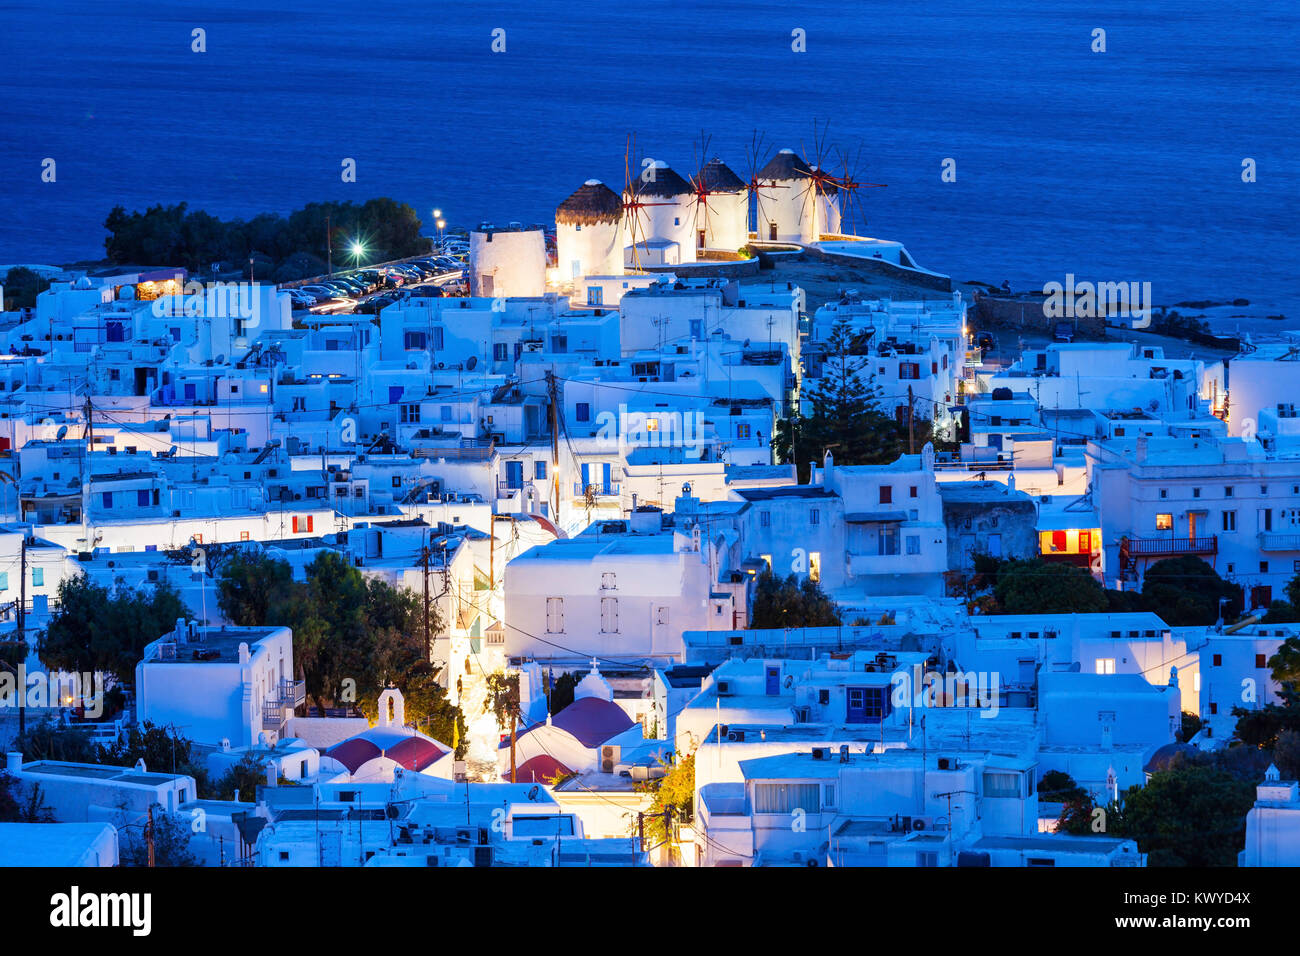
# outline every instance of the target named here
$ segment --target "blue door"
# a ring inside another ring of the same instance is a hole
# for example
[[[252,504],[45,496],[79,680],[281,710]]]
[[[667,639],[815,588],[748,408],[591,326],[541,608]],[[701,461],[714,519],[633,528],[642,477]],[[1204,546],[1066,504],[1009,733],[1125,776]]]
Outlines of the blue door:
[[[590,484],[590,465],[584,462],[581,466],[581,484],[580,493],[584,493]]]
[[[507,487],[510,489],[518,489],[522,488],[522,462],[518,461],[506,461],[507,479]]]
[[[765,671],[766,677],[766,694],[770,696],[779,695],[780,689],[780,666],[768,666]]]
[[[602,477],[603,481],[602,488],[602,493],[606,495],[612,494],[611,477],[611,467],[610,463],[602,463]]]
[[[192,383],[188,383],[184,385],[184,397],[187,402],[194,402],[196,399],[196,386]]]
[[[847,688],[846,723],[863,723],[867,722],[866,711],[866,688]]]

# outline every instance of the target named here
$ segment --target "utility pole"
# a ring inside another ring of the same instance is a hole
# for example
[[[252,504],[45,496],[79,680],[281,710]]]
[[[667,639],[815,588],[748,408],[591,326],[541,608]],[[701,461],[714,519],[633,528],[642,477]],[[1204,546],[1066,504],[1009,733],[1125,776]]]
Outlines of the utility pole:
[[[333,268],[332,267],[332,241],[331,214],[327,212],[327,247],[328,275],[332,277]]]
[[[155,849],[153,807],[151,803],[148,808],[148,820],[145,832],[147,851],[147,867],[152,868],[156,866]]]
[[[94,442],[93,427],[93,407],[88,393],[84,405],[85,422],[84,433],[84,444],[82,484],[81,492],[82,504],[81,510],[82,514],[83,535],[86,551],[93,552],[93,543],[90,539],[89,507],[90,499],[90,476],[92,472],[92,459]]]
[[[556,380],[553,371],[547,371],[546,377],[551,413],[552,476],[552,513],[551,518],[558,529],[560,520],[559,509],[559,448],[558,444],[559,432],[559,413]]]
[[[20,642],[26,647],[25,624],[25,610],[27,567],[27,557],[28,535],[24,527],[22,540],[20,546],[20,596],[17,607],[17,629]],[[19,738],[25,737],[25,712],[26,682],[24,665],[26,658],[26,653],[23,662],[19,662],[18,672],[23,675],[18,691]]]
[[[423,590],[423,607],[424,611],[423,630],[426,657],[426,661],[432,661],[432,652],[430,630],[429,624],[430,619],[429,568],[430,550],[426,541],[421,548],[421,559]]]

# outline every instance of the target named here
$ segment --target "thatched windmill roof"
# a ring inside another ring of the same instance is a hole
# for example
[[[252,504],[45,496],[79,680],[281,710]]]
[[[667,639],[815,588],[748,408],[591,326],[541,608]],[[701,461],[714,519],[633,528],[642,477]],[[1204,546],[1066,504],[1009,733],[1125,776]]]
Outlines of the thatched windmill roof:
[[[621,219],[623,211],[623,203],[618,194],[598,180],[593,179],[588,181],[560,204],[556,210],[556,222],[572,225],[594,225],[600,223],[618,223]]]
[[[781,149],[759,172],[756,177],[761,180],[782,181],[800,180],[810,178],[812,169],[791,149]]]
[[[691,195],[694,191],[683,178],[664,162],[658,161],[653,163],[654,176],[651,181],[643,181],[641,174],[634,181],[635,195],[640,198],[650,197],[657,198],[672,198]]]
[[[703,187],[710,193],[742,193],[747,189],[746,184],[728,167],[719,158],[714,158],[706,164],[700,172],[699,178]]]

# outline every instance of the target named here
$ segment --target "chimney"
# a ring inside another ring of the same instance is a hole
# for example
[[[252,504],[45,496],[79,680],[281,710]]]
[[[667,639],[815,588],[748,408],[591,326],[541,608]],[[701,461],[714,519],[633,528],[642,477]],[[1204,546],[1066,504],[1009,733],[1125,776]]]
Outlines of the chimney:
[[[13,774],[17,774],[22,770],[23,762],[23,756],[21,752],[8,752],[6,755],[6,772]]]

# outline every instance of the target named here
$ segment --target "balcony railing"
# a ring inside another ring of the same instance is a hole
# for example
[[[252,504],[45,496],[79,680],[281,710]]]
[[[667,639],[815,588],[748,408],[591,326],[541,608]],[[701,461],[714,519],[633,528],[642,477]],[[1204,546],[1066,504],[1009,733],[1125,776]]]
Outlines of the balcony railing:
[[[280,705],[293,708],[305,703],[306,698],[305,681],[282,680],[280,683],[279,700]]]
[[[591,488],[592,494],[597,497],[619,496],[620,492],[620,487],[619,483],[601,484],[593,484],[585,486],[580,482],[575,482],[573,486],[573,493],[575,497],[582,498],[586,497],[587,487]]]
[[[1157,537],[1121,538],[1120,547],[1121,553],[1136,558],[1177,556],[1182,555],[1217,555],[1217,535],[1198,537]]]
[[[276,697],[265,701],[263,707],[263,729],[279,731],[284,723],[284,709]]]
[[[1262,551],[1275,552],[1300,551],[1300,533],[1260,532],[1259,537],[1259,549]]]

